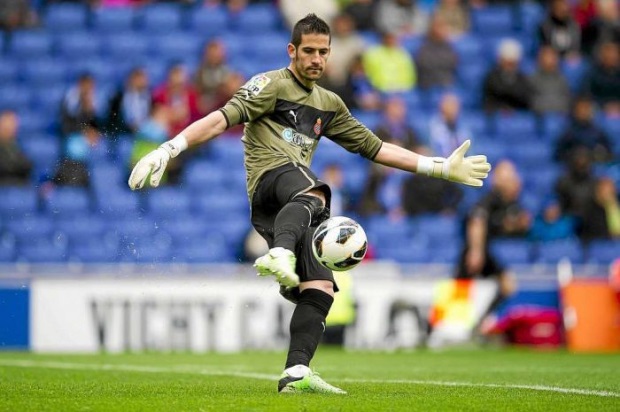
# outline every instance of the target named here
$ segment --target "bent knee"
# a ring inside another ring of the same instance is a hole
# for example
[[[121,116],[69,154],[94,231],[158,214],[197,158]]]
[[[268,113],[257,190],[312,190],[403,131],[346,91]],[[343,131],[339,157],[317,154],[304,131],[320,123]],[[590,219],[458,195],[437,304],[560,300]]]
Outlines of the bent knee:
[[[335,292],[334,291],[334,285],[332,281],[326,280],[314,280],[310,281],[301,282],[299,286],[301,292],[307,289],[317,289],[322,291],[333,297]]]

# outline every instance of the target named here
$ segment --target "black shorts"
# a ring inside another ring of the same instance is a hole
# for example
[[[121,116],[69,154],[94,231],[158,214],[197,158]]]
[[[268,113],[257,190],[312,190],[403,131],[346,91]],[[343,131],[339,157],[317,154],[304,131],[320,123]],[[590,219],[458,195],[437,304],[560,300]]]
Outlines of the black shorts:
[[[252,199],[251,212],[252,225],[267,242],[270,248],[273,247],[274,237],[274,225],[275,219],[280,210],[296,196],[314,189],[320,190],[324,193],[326,201],[326,208],[330,207],[331,191],[328,185],[318,179],[314,173],[305,166],[294,163],[289,163],[265,173],[261,178]],[[297,262],[296,272],[299,276],[301,282],[315,280],[328,280],[334,283],[334,290],[338,290],[331,270],[324,267],[315,259],[312,250],[312,237],[319,222],[314,222],[304,234],[295,251]]]

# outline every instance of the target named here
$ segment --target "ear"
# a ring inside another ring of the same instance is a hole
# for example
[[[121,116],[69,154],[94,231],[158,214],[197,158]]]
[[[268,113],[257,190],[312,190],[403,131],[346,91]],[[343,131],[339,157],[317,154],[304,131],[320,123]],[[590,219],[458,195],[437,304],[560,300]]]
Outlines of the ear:
[[[295,58],[295,54],[296,50],[295,46],[291,43],[289,43],[287,47],[287,51],[290,58],[293,59]]]

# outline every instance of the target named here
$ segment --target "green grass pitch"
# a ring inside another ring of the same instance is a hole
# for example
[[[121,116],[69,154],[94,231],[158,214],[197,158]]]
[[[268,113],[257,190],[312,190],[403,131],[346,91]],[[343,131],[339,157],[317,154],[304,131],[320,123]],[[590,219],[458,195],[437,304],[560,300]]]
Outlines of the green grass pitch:
[[[299,395],[279,395],[276,391],[277,378],[281,371],[284,353],[256,352],[237,354],[203,354],[39,355],[15,352],[0,352],[0,411],[340,411],[620,411],[620,355],[575,355],[564,352],[539,352],[512,350],[484,349],[382,353],[376,352],[348,352],[335,349],[321,349],[312,365],[327,381],[349,391],[347,396],[313,394]]]

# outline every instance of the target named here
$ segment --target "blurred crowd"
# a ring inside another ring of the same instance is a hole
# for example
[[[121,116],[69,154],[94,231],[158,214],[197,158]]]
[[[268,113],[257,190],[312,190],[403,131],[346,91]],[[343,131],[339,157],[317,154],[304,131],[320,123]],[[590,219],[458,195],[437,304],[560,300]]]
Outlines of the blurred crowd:
[[[550,142],[553,164],[561,171],[535,209],[523,203],[523,174],[548,165],[529,163],[530,170],[508,159],[495,159],[494,172],[482,196],[470,201],[469,191],[448,182],[390,171],[372,164],[360,196],[350,196],[340,176],[348,173],[335,163],[321,171],[333,183],[336,212],[365,217],[384,214],[395,220],[428,214],[455,215],[464,217],[463,236],[465,243],[457,274],[463,277],[496,274],[505,270],[493,258],[488,245],[495,238],[518,238],[545,241],[563,239],[620,239],[620,220],[618,164],[620,136],[603,127],[603,122],[618,124],[620,120],[620,20],[617,0],[555,0],[529,3],[543,15],[529,30],[531,43],[505,36],[493,45],[495,64],[487,68],[478,88],[466,94],[456,92],[459,81],[459,67],[471,62],[463,61],[456,43],[472,33],[472,12],[500,5],[515,10],[525,2],[492,0],[338,0],[278,0],[284,30],[310,11],[332,22],[332,55],[321,85],[338,93],[354,114],[359,114],[382,139],[431,156],[447,156],[466,139],[472,139],[477,152],[486,153],[485,138],[469,120],[476,117],[476,106],[483,118],[504,122],[525,114],[541,119],[561,117],[556,135]],[[120,134],[134,136],[130,163],[123,166],[127,173],[135,161],[206,113],[223,105],[248,78],[231,67],[225,41],[217,37],[206,40],[197,66],[191,68],[181,62],[170,62],[164,81],[153,85],[145,67],[134,67],[116,92],[104,99],[97,81],[88,71],[77,77],[62,99],[58,131],[63,143],[63,159],[44,185],[89,186],[88,158],[105,154],[107,141]],[[33,184],[32,165],[18,145],[19,117],[9,107],[0,113],[0,185]],[[41,25],[39,17],[54,0],[3,0],[0,4],[0,27],[7,33]],[[274,2],[242,0],[177,0],[188,7],[226,7],[231,14],[257,3],[269,4]],[[90,7],[138,7],[159,2],[147,0],[84,0]],[[192,154],[172,164],[165,183],[179,184],[183,165]],[[411,110],[411,100],[425,93],[431,103],[422,114]],[[566,77],[572,68],[584,69],[581,77]],[[505,145],[527,144],[518,138]],[[242,130],[237,129],[228,134],[237,137]]]

